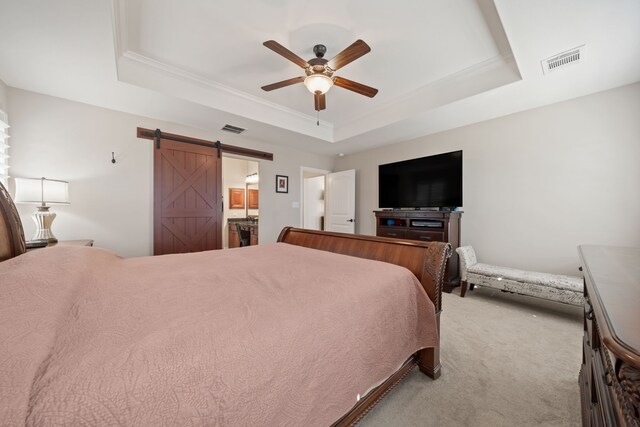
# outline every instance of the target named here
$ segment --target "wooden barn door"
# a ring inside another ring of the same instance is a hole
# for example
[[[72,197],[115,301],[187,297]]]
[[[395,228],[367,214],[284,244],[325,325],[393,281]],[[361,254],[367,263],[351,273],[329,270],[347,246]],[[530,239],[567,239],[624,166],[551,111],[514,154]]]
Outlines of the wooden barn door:
[[[155,147],[154,151],[154,255],[202,251],[222,248],[221,158],[218,149],[164,139],[160,139],[160,148]]]

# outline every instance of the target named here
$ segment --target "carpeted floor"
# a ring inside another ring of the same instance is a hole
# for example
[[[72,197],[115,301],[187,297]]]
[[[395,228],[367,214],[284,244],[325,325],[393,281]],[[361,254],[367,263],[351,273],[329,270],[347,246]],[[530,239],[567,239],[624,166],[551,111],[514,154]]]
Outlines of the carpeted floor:
[[[444,294],[441,321],[441,353],[442,375],[436,382],[423,375],[416,368],[373,409],[359,424],[364,427],[392,426],[581,426],[579,389],[577,379],[582,357],[582,308],[509,294],[483,287],[467,293],[466,298],[460,298],[458,289],[451,294]]]

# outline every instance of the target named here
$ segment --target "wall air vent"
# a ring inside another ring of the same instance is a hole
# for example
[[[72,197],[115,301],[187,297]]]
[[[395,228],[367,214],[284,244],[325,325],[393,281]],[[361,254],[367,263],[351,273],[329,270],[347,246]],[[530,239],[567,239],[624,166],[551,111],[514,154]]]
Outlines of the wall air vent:
[[[541,61],[543,72],[545,75],[553,71],[566,67],[570,65],[579,63],[584,60],[585,46],[583,45],[555,55]]]
[[[221,130],[229,132],[236,134],[240,134],[244,132],[246,129],[231,125],[227,124],[225,124],[223,128]]]

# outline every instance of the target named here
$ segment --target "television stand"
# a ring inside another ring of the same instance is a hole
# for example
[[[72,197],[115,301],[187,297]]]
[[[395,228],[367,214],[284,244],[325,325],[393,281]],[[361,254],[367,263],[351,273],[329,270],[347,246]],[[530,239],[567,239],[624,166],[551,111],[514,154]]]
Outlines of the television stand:
[[[450,243],[453,251],[452,255],[448,262],[444,283],[444,291],[449,293],[456,287],[460,285],[459,272],[459,259],[455,249],[460,246],[460,231],[461,211],[414,210],[382,210],[374,211],[376,218],[376,236],[410,240],[429,241],[438,241]]]
[[[381,209],[384,211],[393,211],[404,212],[423,211],[440,211],[443,209],[449,209],[447,208],[427,207],[414,207],[410,208],[401,208]]]

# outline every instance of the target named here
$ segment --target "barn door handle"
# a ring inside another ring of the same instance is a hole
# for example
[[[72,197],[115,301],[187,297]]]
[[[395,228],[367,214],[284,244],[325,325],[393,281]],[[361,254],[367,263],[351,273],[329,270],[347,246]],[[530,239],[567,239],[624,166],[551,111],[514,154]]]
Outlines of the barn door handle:
[[[354,222],[354,219],[350,219],[348,220],[346,221],[348,222]]]

